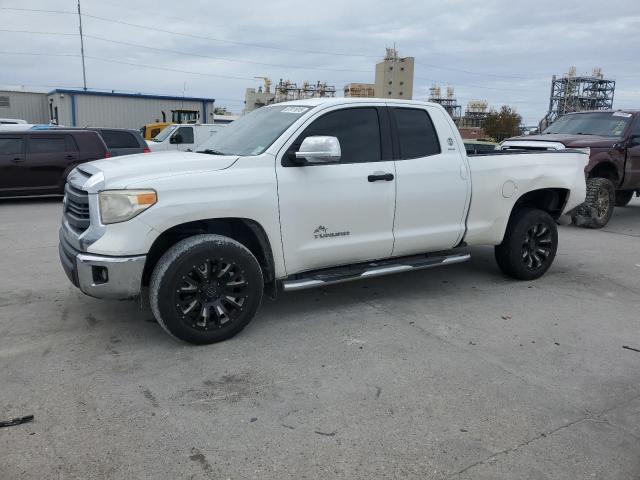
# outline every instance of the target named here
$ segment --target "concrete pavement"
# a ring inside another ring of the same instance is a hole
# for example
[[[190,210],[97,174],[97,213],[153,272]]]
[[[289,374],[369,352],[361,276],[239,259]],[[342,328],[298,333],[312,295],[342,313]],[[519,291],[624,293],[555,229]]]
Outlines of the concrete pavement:
[[[640,201],[636,198],[628,208],[618,208],[609,226],[599,232],[561,226],[559,254],[553,267],[542,280],[518,283],[502,276],[495,265],[492,248],[474,248],[471,263],[282,295],[275,301],[265,300],[257,318],[235,339],[208,347],[192,347],[170,338],[136,302],[107,302],[86,297],[69,284],[57,261],[57,231],[61,206],[59,200],[0,201],[0,420],[34,413],[34,423],[0,429],[0,478],[235,479],[365,478],[466,479],[640,479],[640,353],[622,349],[623,344],[640,348]]]

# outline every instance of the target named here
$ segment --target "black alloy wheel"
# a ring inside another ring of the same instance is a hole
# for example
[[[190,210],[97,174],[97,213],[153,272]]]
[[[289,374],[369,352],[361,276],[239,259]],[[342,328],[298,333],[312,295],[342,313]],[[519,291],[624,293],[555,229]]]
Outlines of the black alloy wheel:
[[[558,244],[558,236],[557,225],[554,219],[545,211],[529,207],[522,207],[513,212],[507,226],[502,243],[495,247],[495,258],[500,269],[509,276],[521,280],[533,280],[539,278],[550,268],[556,255]]]
[[[553,241],[551,229],[546,225],[542,223],[538,223],[527,230],[524,239],[522,247],[522,258],[529,269],[534,270],[543,266],[544,262],[548,259],[551,254]]]
[[[182,273],[180,285],[174,294],[175,305],[179,315],[185,323],[195,329],[208,330],[212,328],[221,328],[230,323],[235,321],[242,312],[245,303],[249,294],[247,281],[244,275],[244,271],[234,262],[219,258],[204,258],[201,263],[185,268]]]

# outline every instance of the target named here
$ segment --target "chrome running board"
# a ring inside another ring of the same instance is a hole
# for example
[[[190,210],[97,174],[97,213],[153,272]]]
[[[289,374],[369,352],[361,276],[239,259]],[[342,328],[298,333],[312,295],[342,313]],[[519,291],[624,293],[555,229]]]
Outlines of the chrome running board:
[[[388,260],[308,272],[282,282],[283,291],[292,291],[339,283],[346,282],[398,273],[413,270],[419,270],[468,261],[471,257],[468,252],[462,252],[444,254],[423,255],[407,257],[393,258]]]

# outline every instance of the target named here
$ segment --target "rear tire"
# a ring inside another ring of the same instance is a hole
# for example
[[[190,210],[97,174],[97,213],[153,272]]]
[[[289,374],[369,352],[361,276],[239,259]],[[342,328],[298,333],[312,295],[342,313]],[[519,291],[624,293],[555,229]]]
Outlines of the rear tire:
[[[541,277],[550,267],[556,255],[558,243],[558,236],[557,225],[551,216],[545,211],[529,208],[524,208],[514,211],[508,224],[503,242],[495,248],[495,258],[502,272],[511,277],[520,280],[532,280]]]
[[[607,225],[613,213],[616,201],[616,194],[614,185],[611,180],[604,178],[592,178],[587,180],[587,190],[585,203],[580,206],[572,217],[575,225],[586,228],[593,229],[600,229]]]
[[[243,244],[226,237],[208,234],[192,236],[170,247],[161,258],[152,273],[149,290],[151,308],[159,324],[172,336],[193,344],[210,344],[228,339],[240,332],[253,318],[261,302],[264,286],[261,268],[255,257]]]
[[[631,190],[632,191],[616,191],[615,196],[615,206],[623,207],[628,205],[629,203],[632,199],[635,192]]]

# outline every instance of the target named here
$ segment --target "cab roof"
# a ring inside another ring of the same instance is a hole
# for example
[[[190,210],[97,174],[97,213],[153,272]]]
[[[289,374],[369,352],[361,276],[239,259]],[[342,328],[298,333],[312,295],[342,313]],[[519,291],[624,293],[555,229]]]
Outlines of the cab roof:
[[[319,97],[314,98],[304,99],[277,103],[273,105],[286,105],[301,106],[314,107],[322,105],[345,104],[352,104],[376,102],[412,105],[428,105],[435,106],[439,104],[431,102],[426,102],[414,100],[407,100],[387,98],[370,98],[366,97],[362,98],[340,97]]]

